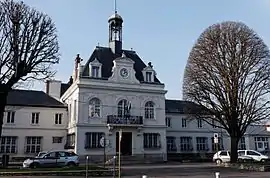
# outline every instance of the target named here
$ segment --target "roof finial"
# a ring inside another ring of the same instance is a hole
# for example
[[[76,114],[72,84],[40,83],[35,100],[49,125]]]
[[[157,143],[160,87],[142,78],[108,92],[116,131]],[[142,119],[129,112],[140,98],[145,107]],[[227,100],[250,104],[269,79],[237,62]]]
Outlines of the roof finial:
[[[114,9],[116,15],[117,12],[117,0],[114,0]]]

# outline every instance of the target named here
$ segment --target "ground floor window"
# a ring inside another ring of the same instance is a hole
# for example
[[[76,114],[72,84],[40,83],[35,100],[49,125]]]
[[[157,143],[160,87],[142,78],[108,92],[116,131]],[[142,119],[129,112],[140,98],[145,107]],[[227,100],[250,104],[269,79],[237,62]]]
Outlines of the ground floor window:
[[[209,150],[208,147],[208,138],[206,137],[196,137],[196,145],[197,151],[208,151]]]
[[[188,151],[192,151],[193,150],[192,137],[180,137],[180,150],[184,152]]]
[[[104,133],[102,132],[88,132],[84,135],[86,135],[85,144],[85,149],[96,148],[102,148],[101,144],[100,143],[101,139],[104,135]]]
[[[67,149],[74,149],[75,145],[75,133],[70,133],[72,134],[68,134],[66,139],[66,143],[64,148]]]
[[[144,133],[144,148],[159,148],[161,147],[160,138],[160,134],[158,133]]]
[[[268,137],[256,137],[254,138],[255,142],[255,149],[259,151],[261,151],[268,150],[269,148],[269,142]]]
[[[218,137],[218,143],[214,143],[214,137],[211,138],[212,142],[212,151],[215,152],[221,150],[223,150],[223,142],[221,137]]]
[[[176,138],[171,136],[168,136],[166,140],[167,140],[167,151],[170,152],[177,151],[176,144]]]
[[[245,137],[241,137],[240,141],[239,142],[238,149],[241,150],[246,150],[246,148]]]
[[[17,137],[15,136],[2,136],[1,139],[1,143],[0,152],[3,153],[16,153],[17,151]]]
[[[26,140],[25,153],[37,153],[41,151],[41,145],[42,137],[26,137]]]

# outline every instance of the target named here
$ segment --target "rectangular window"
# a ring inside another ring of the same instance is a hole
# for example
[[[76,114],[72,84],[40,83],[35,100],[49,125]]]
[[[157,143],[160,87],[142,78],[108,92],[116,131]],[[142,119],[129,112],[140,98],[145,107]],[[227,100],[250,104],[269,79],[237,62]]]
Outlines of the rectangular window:
[[[87,132],[86,134],[85,149],[98,148],[102,148],[101,144],[100,146],[100,142],[101,138],[105,135],[104,134],[103,132]]]
[[[17,151],[17,137],[15,136],[2,136],[1,139],[0,137],[1,141],[0,153],[16,153]]]
[[[186,128],[187,126],[187,119],[183,118],[182,118],[181,122],[182,120],[182,128]]]
[[[180,150],[183,152],[193,151],[192,137],[180,137]]]
[[[97,66],[92,66],[91,71],[92,69],[91,74],[91,76],[97,78],[99,77],[99,67]]]
[[[52,143],[62,143],[62,141],[63,137],[52,137]]]
[[[73,105],[73,123],[77,122],[76,121],[77,115],[77,100],[72,101],[74,102]]]
[[[152,72],[146,72],[146,82],[152,82]]]
[[[32,115],[31,124],[35,125],[39,124],[39,113],[32,113]]]
[[[171,127],[171,118],[170,117],[166,117],[166,125],[167,127]]]
[[[75,133],[70,133],[72,134],[68,134],[66,140],[65,149],[73,149],[75,146]]]
[[[57,125],[61,125],[62,124],[62,120],[63,114],[61,113],[56,113],[55,116],[55,124]]]
[[[202,123],[203,125],[202,121],[203,123],[202,119],[197,119],[197,126],[198,128],[202,128]]]
[[[144,148],[159,148],[161,147],[160,140],[160,134],[158,133],[144,133]]]
[[[41,145],[42,137],[34,137],[30,136],[32,137],[28,136],[30,137],[26,137],[26,140],[25,153],[37,153],[41,151]]]
[[[208,138],[206,137],[196,137],[196,143],[197,151],[208,151]]]
[[[15,122],[15,111],[7,111],[7,116],[6,120],[7,118],[7,123],[9,123],[10,124]]]
[[[255,148],[257,151],[261,151],[268,150],[269,148],[269,144],[268,137],[254,137],[255,143]]]
[[[168,136],[166,140],[167,140],[167,151],[169,152],[173,152],[177,151],[176,144],[176,138],[171,136]]]
[[[240,141],[239,142],[238,149],[241,150],[246,150],[245,137],[241,137]]]
[[[222,150],[223,150],[223,142],[221,137],[218,137],[218,143],[214,143],[214,137],[211,138],[212,142],[212,151],[215,152]]]

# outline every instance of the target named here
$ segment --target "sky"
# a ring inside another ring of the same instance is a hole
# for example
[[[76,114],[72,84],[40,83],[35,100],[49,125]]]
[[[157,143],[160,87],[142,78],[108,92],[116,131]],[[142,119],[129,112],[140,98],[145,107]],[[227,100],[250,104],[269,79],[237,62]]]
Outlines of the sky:
[[[146,64],[152,62],[158,78],[165,84],[165,88],[169,92],[165,95],[169,99],[182,99],[182,85],[184,70],[190,52],[200,34],[210,25],[224,21],[241,21],[257,32],[267,45],[270,46],[270,0],[174,0],[117,0],[117,7],[118,13],[124,18],[123,29],[123,48],[128,49],[133,48]],[[97,45],[104,46],[108,46],[108,17],[114,13],[114,0],[24,0],[25,3],[47,14],[52,18],[56,25],[60,47],[61,59],[60,63],[56,66],[57,72],[55,79],[67,82],[73,71],[74,67],[74,59],[78,53],[86,62]],[[44,83],[36,83],[34,88],[40,90],[44,90]]]

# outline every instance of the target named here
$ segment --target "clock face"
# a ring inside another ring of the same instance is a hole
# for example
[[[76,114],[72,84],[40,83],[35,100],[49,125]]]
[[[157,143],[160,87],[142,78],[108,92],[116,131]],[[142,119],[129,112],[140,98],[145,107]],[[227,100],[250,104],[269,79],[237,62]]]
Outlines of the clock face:
[[[122,68],[120,71],[120,75],[123,77],[127,77],[128,75],[128,70],[126,68]]]

